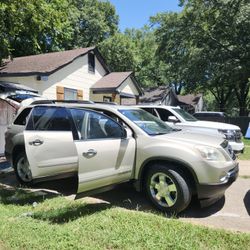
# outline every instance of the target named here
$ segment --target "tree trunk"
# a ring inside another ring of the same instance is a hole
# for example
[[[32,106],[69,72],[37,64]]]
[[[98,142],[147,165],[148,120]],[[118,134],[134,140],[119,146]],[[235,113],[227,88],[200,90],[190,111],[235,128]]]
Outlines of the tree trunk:
[[[239,116],[247,116],[248,114],[247,104],[248,100],[248,95],[250,87],[250,83],[249,82],[247,83],[242,82],[237,86],[235,86],[234,90],[236,95],[239,106]]]

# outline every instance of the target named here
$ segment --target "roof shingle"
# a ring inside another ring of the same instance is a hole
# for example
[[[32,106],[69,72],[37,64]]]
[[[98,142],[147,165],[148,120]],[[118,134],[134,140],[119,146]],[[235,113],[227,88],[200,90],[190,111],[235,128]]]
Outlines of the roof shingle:
[[[114,89],[120,86],[133,72],[131,71],[129,72],[114,72],[110,73],[102,78],[98,81],[92,86],[92,89],[95,90],[101,89],[105,87],[105,89]]]
[[[78,57],[84,55],[90,51],[95,49],[95,47],[90,47],[86,48],[81,48],[72,50],[56,52],[49,53],[29,56],[15,58],[11,61],[7,62],[4,66],[0,67],[0,77],[8,74],[13,74],[13,75],[17,74],[21,75],[30,74],[38,74],[36,73],[45,74],[50,74],[68,64]]]

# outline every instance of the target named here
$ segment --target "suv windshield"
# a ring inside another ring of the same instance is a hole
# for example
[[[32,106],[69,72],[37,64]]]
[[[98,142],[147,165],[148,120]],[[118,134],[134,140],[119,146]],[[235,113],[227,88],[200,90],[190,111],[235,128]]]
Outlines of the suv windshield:
[[[182,109],[178,108],[173,108],[174,111],[180,115],[183,119],[187,121],[192,121],[190,122],[194,121],[198,121],[198,119],[197,119],[193,116],[187,112]]]
[[[133,122],[144,131],[148,134],[153,136],[154,135],[166,134],[171,132],[174,131],[173,129],[159,119],[147,112],[143,110],[136,109],[132,110],[124,109],[126,110],[119,110],[120,114],[121,113]]]

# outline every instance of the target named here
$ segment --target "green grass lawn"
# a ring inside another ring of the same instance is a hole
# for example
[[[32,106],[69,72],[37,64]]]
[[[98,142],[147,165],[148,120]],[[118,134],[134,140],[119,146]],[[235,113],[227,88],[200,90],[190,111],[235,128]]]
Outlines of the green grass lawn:
[[[248,139],[244,138],[243,141],[245,145],[246,146],[250,146],[250,139]]]
[[[0,185],[0,248],[7,249],[250,249],[250,234],[226,232],[228,231],[211,229],[182,222],[177,219],[168,219],[163,215],[154,213],[135,211],[112,206],[106,203],[92,204],[87,204],[80,201],[70,201],[62,197],[52,197],[45,198],[44,194],[37,195],[25,192],[21,190],[7,190]],[[32,206],[32,201],[37,201],[37,206]]]
[[[250,139],[243,139],[244,144],[245,146],[244,153],[239,155],[239,159],[242,160],[250,160]]]

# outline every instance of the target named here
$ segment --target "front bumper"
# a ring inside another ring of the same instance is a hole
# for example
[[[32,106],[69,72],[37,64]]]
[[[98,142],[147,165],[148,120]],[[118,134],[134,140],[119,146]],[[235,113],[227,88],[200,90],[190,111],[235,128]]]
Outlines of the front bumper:
[[[243,153],[244,149],[244,144],[243,142],[239,142],[229,141],[229,144],[232,148],[234,152],[234,153],[238,154],[239,153]]]
[[[239,166],[237,162],[237,165],[227,173],[228,179],[224,182],[220,184],[198,184],[197,188],[197,192],[198,198],[199,199],[202,206],[207,206],[212,204],[222,197],[224,194],[226,189],[237,179],[239,171]]]

